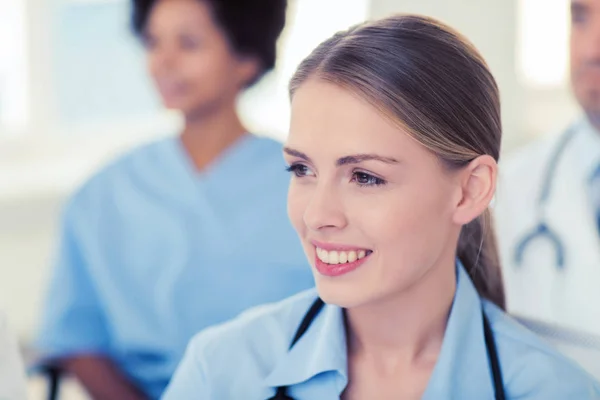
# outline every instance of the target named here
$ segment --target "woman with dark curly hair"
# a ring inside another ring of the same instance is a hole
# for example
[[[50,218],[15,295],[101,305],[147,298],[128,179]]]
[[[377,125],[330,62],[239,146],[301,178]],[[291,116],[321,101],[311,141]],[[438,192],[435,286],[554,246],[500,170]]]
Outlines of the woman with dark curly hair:
[[[277,39],[285,23],[286,0],[251,2],[216,0],[135,0],[133,10],[133,28],[146,47],[149,70],[166,107],[182,112],[186,124],[180,135],[145,145],[114,161],[85,183],[67,204],[62,224],[61,245],[45,308],[40,344],[43,353],[74,375],[95,399],[128,399],[157,398],[163,392],[192,335],[210,325],[230,319],[248,307],[280,299],[313,285],[312,275],[305,267],[304,255],[286,215],[286,193],[288,181],[280,143],[248,133],[236,113],[236,101],[241,92],[258,81],[275,64]]]

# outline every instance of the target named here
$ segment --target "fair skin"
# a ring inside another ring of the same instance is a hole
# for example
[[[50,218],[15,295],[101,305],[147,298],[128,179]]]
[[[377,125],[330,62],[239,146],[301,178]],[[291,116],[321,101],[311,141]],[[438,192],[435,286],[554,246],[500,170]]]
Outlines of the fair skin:
[[[214,21],[208,4],[198,0],[159,0],[153,8],[148,19],[145,37],[148,68],[166,107],[181,111],[185,119],[185,127],[181,137],[183,145],[197,169],[204,170],[247,131],[239,120],[235,106],[237,97],[246,84],[255,77],[259,69],[259,62],[251,57],[242,57],[232,50],[222,29]],[[139,400],[147,398],[119,369],[108,357],[92,354],[82,354],[63,361],[64,367],[80,381],[92,397],[97,400]]]
[[[570,50],[571,72],[571,80],[574,93],[577,100],[588,116],[591,123],[600,130],[600,0],[571,0],[571,41]]]
[[[364,100],[347,90],[313,77],[297,90],[292,101],[292,119],[285,157],[293,173],[289,192],[288,207],[290,218],[300,238],[313,269],[319,294],[324,301],[346,308],[349,382],[342,399],[391,398],[416,399],[422,396],[438,356],[455,291],[455,253],[461,227],[482,213],[490,202],[495,188],[496,164],[490,156],[480,156],[463,168],[451,171],[442,164],[437,157]],[[343,273],[339,260],[354,259],[353,250],[357,255],[363,250],[365,256],[358,267]]]

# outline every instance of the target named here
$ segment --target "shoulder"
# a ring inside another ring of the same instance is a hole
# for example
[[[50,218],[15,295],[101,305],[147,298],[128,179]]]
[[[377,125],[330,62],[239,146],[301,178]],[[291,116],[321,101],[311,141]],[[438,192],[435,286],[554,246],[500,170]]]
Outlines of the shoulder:
[[[503,241],[508,241],[512,247],[512,236],[521,234],[522,226],[529,226],[535,215],[531,210],[536,208],[545,172],[547,168],[551,154],[560,138],[560,134],[537,140],[508,154],[502,158],[499,164],[498,179],[495,199],[492,206],[499,232],[500,246],[504,245]]]
[[[67,203],[67,213],[86,212],[95,205],[101,205],[105,195],[112,193],[121,185],[130,183],[133,178],[152,170],[157,174],[168,172],[158,166],[167,162],[167,155],[174,139],[169,137],[140,145],[117,156],[98,170],[77,188]]]
[[[600,399],[600,385],[587,373],[574,362],[558,352],[543,340],[493,305],[486,302],[486,314],[489,316],[501,363],[504,381],[510,398],[535,399],[539,398],[582,399]]]
[[[282,150],[283,146],[282,142],[273,138],[260,134],[252,134],[254,141],[267,151],[278,152]]]
[[[501,159],[500,164],[499,180],[501,185],[499,189],[503,189],[504,187],[511,188],[515,183],[515,177],[520,182],[529,179],[538,179],[544,170],[554,148],[561,137],[561,133],[557,133],[536,140],[507,154]]]
[[[98,190],[104,190],[109,186],[119,180],[131,174],[148,168],[153,166],[156,173],[160,172],[158,164],[165,163],[166,156],[173,143],[173,138],[166,138],[141,145],[130,150],[116,157],[101,168],[84,183],[79,191],[83,193]]]
[[[265,196],[274,195],[276,196],[277,207],[285,206],[285,201],[281,202],[282,196],[287,196],[287,192],[289,183],[289,174],[286,170],[286,165],[283,153],[283,144],[276,140],[268,137],[251,134],[248,134],[242,143],[244,147],[241,151],[237,149],[237,158],[235,161],[236,169],[232,171],[236,180],[237,190],[243,191],[253,198],[257,199]],[[244,173],[239,172],[243,169]],[[240,182],[242,180],[246,183]]]
[[[202,393],[212,398],[240,398],[240,396],[260,396],[265,387],[261,384],[272,371],[279,359],[287,352],[294,333],[308,309],[317,297],[316,290],[312,289],[303,292],[279,302],[256,307],[244,312],[234,319],[226,323],[205,329],[191,340],[185,355],[165,394],[165,399],[196,398],[197,393]],[[240,380],[236,386],[232,386],[232,381]]]
[[[258,306],[245,311],[236,318],[226,323],[209,328],[198,334],[192,339],[190,348],[197,354],[198,358],[209,362],[211,369],[215,369],[213,361],[217,361],[224,353],[239,353],[240,361],[251,364],[270,364],[276,360],[278,354],[287,351],[294,333],[298,326],[303,316],[318,296],[315,289],[309,289],[279,302]],[[263,358],[262,362],[257,357]],[[228,363],[227,368],[232,367]]]
[[[258,161],[267,164],[277,163],[282,165],[284,161],[283,156],[283,146],[282,142],[266,136],[251,134],[249,140],[254,149],[257,162]]]

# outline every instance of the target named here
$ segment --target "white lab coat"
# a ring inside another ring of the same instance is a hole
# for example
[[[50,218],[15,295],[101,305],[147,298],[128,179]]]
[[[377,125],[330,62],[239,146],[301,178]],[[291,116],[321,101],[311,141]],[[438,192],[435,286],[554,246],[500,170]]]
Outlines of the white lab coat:
[[[548,226],[557,233],[565,247],[565,267],[562,272],[557,269],[554,248],[548,240],[537,239],[526,249],[522,266],[516,265],[514,258],[516,246],[538,223],[539,208],[537,204],[545,171],[562,133],[535,143],[500,161],[500,173],[494,209],[509,311],[519,315],[546,321],[593,333],[600,334],[600,238],[596,226],[595,213],[589,193],[589,173],[600,161],[600,134],[593,129],[586,120],[573,125],[577,131],[559,159],[545,213]]]
[[[15,338],[10,332],[4,315],[0,313],[0,400],[25,400],[27,397],[25,378],[25,372],[18,348]]]

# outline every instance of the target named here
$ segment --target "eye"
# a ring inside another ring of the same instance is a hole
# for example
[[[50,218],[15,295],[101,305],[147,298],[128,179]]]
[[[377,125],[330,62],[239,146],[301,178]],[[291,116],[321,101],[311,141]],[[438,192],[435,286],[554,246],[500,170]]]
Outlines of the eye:
[[[314,176],[314,174],[310,169],[309,167],[303,164],[297,163],[299,164],[293,164],[286,168],[287,171],[292,173],[297,177]]]
[[[579,7],[576,5],[574,5],[571,10],[571,22],[574,24],[584,24],[586,21],[588,14],[587,10],[583,7]]]
[[[352,181],[357,183],[360,186],[378,186],[386,184],[386,181],[373,175],[363,172],[358,171],[353,173]]]
[[[149,34],[145,34],[142,39],[143,40],[143,44],[146,49],[146,50],[150,51],[156,48],[158,43],[157,39]]]

